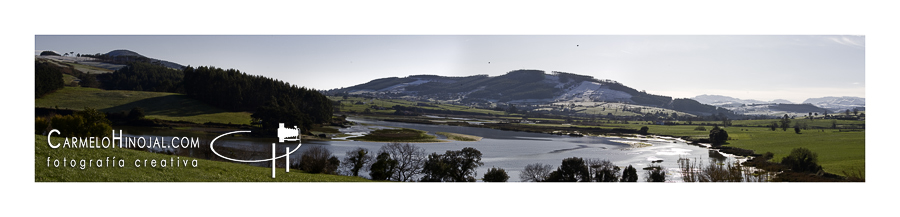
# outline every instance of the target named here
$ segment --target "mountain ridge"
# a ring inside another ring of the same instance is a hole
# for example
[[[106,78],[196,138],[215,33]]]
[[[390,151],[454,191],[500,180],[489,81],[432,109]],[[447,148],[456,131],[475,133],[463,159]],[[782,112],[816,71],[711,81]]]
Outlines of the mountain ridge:
[[[512,70],[500,76],[477,75],[458,77],[449,77],[433,75],[411,75],[403,78],[397,77],[379,78],[365,83],[343,88],[328,90],[325,94],[336,95],[342,94],[355,95],[366,95],[380,97],[394,97],[418,100],[433,100],[472,105],[501,103],[512,104],[540,104],[602,102],[616,102],[671,109],[698,115],[717,115],[721,113],[732,116],[731,111],[700,103],[692,99],[676,99],[672,97],[646,93],[609,79],[598,79],[591,76],[555,71],[548,74],[544,70],[528,69]]]

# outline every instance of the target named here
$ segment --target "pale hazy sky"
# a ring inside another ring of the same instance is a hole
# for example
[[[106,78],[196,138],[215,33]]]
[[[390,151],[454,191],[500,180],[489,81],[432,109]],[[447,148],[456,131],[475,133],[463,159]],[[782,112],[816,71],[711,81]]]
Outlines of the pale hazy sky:
[[[816,36],[805,35],[797,36],[625,36],[582,35],[578,36],[546,35],[541,36],[519,35],[482,35],[476,36],[454,35],[370,36],[362,35],[322,36],[259,35],[245,36],[94,36],[36,35],[34,49],[82,53],[104,53],[117,49],[128,49],[146,56],[193,66],[212,66],[237,69],[247,73],[271,77],[302,86],[320,89],[332,89],[364,83],[377,78],[429,74],[449,76],[466,76],[480,74],[495,76],[517,69],[534,69],[567,72],[592,76],[599,79],[612,79],[639,90],[645,90],[649,93],[684,98],[705,94],[725,95],[739,98],[764,100],[785,99],[798,103],[808,98],[831,96],[850,96],[865,97],[865,37],[836,35]]]

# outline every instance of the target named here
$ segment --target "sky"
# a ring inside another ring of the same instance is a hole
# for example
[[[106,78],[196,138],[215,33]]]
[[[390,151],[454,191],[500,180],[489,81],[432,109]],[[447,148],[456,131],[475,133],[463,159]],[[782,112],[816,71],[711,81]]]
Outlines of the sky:
[[[806,99],[830,96],[846,96],[865,97],[865,36],[833,35],[673,35],[380,35],[35,35],[35,53],[44,50],[95,54],[124,48],[146,56],[192,66],[211,66],[271,77],[301,86],[318,89],[330,89],[353,86],[379,78],[426,74],[448,76],[467,76],[481,74],[496,76],[518,69],[539,69],[547,72],[558,71],[592,76],[599,79],[611,79],[647,93],[683,98],[706,94],[761,100],[785,99],[799,104]]]

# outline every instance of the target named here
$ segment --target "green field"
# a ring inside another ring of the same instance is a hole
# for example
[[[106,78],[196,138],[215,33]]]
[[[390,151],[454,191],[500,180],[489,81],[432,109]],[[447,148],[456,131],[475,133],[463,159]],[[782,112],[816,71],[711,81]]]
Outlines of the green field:
[[[182,94],[139,91],[111,90],[103,90],[94,88],[72,87],[65,87],[34,101],[36,107],[82,110],[86,107],[97,109],[104,112],[127,112],[136,106],[144,109],[146,118],[174,121],[185,121],[197,123],[211,122],[216,123],[249,124],[251,112],[231,112],[211,106]]]
[[[398,105],[410,107],[412,106],[429,109],[438,110],[475,113],[487,115],[500,115],[505,114],[504,112],[485,109],[471,108],[467,106],[429,102],[415,102],[399,99],[367,99],[360,97],[349,97],[346,99],[336,96],[329,96],[328,98],[333,101],[337,101],[341,103],[339,107],[342,112],[351,112],[362,113],[368,108],[372,113],[379,114],[392,114],[396,111],[391,107]],[[372,106],[381,107],[386,108],[383,110],[373,109]],[[358,102],[361,102],[365,104],[355,104]],[[418,105],[422,103],[427,106]]]
[[[198,159],[198,167],[194,168],[190,166],[172,167],[170,163],[165,169],[158,164],[156,168],[150,167],[135,167],[135,160],[141,160],[141,166],[144,160],[167,160],[177,156],[152,153],[143,151],[124,149],[51,149],[47,143],[47,137],[35,134],[35,182],[198,182],[344,182],[365,182],[370,180],[358,177],[304,173],[299,170],[292,170],[287,174],[284,169],[276,169],[276,179],[271,178],[271,168],[246,165],[237,163],[213,161]],[[80,165],[73,167],[66,166],[54,167],[53,161],[57,160],[61,161],[74,159],[78,162],[83,159],[86,161],[102,159],[104,162],[108,158],[125,159],[124,167],[109,167],[105,167],[87,166],[81,170]],[[51,139],[54,143],[60,142],[64,139],[55,137]],[[182,160],[190,161],[195,159],[188,157],[178,157]],[[50,157],[51,162],[48,168],[47,157]]]
[[[775,155],[774,162],[780,162],[781,158],[788,155],[792,149],[800,147],[807,148],[818,154],[818,161],[826,172],[842,175],[844,171],[849,172],[860,172],[865,175],[865,130],[844,132],[838,129],[819,129],[801,130],[801,134],[796,134],[792,127],[785,131],[780,128],[774,131],[766,127],[725,127],[731,139],[726,145],[744,149],[753,150],[759,154],[771,152]],[[617,127],[638,129],[642,126],[648,126],[650,134],[680,136],[687,136],[697,138],[707,138],[712,126],[705,126],[707,131],[698,131],[693,129],[698,125],[683,125],[671,126],[653,125],[625,124]],[[857,122],[848,121],[849,125]]]
[[[767,127],[757,127],[756,125],[765,126],[776,119],[767,120],[750,120],[734,121],[733,125],[748,125],[752,127],[731,126],[725,128],[731,138],[726,145],[739,148],[751,150],[760,155],[770,151],[775,155],[774,162],[780,162],[781,158],[788,155],[795,148],[802,147],[807,148],[818,154],[818,161],[826,172],[841,175],[845,172],[858,172],[865,175],[865,131],[857,128],[864,127],[865,121],[845,120],[835,120],[837,127],[849,129],[824,129],[826,126],[830,128],[833,120],[792,120],[792,123],[796,121],[806,122],[810,129],[802,130],[800,134],[795,133],[793,127],[784,132],[780,127],[775,132]],[[548,124],[527,124],[532,126],[598,128],[611,129],[618,128],[639,130],[642,126],[648,126],[650,134],[683,137],[690,137],[694,139],[709,138],[709,132],[714,126],[704,126],[705,130],[694,130],[700,125],[652,125],[645,122],[633,122],[629,124],[608,124],[604,123],[599,126]],[[709,124],[722,123],[709,121]],[[694,120],[695,124],[700,123]]]

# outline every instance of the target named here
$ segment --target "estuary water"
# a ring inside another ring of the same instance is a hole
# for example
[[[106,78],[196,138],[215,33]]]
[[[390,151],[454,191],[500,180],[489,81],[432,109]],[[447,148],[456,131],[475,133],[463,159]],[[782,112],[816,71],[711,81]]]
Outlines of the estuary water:
[[[643,168],[651,165],[652,161],[663,161],[655,164],[667,169],[667,182],[681,182],[678,161],[680,157],[705,161],[711,158],[735,161],[731,157],[718,154],[705,148],[689,145],[682,141],[657,139],[596,137],[589,136],[581,137],[573,137],[561,135],[521,132],[469,127],[390,122],[351,117],[347,119],[359,124],[340,130],[346,134],[361,135],[375,129],[390,127],[400,127],[426,131],[430,134],[437,132],[448,132],[484,137],[479,141],[469,142],[455,141],[432,143],[413,143],[419,147],[424,148],[428,154],[435,152],[441,154],[448,150],[459,150],[466,147],[473,147],[482,153],[483,166],[478,167],[476,178],[480,179],[487,170],[493,167],[504,169],[510,177],[508,181],[520,181],[519,174],[527,164],[540,163],[551,165],[555,170],[565,158],[576,157],[608,160],[622,168],[630,165],[638,169],[639,182],[643,182],[647,172]],[[297,146],[297,142],[278,143],[277,139],[234,137],[226,136],[216,141],[217,152],[227,155],[236,155],[231,151],[224,151],[217,148],[222,147],[246,151],[240,158],[249,159],[265,159],[271,157],[271,143],[277,143],[276,152],[282,156],[287,146],[292,150]],[[360,147],[367,148],[373,157],[380,147],[387,143],[379,142],[337,141],[303,141],[299,149],[290,156],[292,162],[298,162],[303,151],[313,146],[322,146],[328,149],[337,157],[342,159],[347,151]],[[185,131],[132,127],[123,128],[123,136],[164,137],[167,143],[174,136],[182,137],[187,136],[204,138],[208,140],[225,133],[202,135],[184,135]],[[642,143],[644,147],[634,147],[627,143]],[[369,171],[360,171],[361,175],[367,175]],[[259,166],[268,166],[268,163],[260,163]]]

